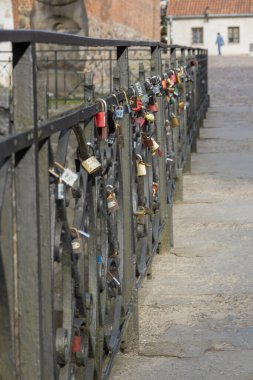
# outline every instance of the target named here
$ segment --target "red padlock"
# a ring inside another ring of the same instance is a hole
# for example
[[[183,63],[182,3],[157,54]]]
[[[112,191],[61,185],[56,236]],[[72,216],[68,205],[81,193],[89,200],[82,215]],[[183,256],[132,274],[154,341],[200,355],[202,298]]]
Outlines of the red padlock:
[[[149,110],[155,113],[158,112],[158,106],[155,102],[155,104],[149,104],[148,107]]]
[[[162,80],[162,87],[163,89],[167,89],[167,80]]]
[[[101,111],[98,112],[95,116],[95,124],[99,131],[99,135],[102,140],[108,139],[107,117],[107,104],[105,100],[100,98],[95,101],[95,102],[100,104]]]
[[[142,102],[138,97],[131,107],[132,111],[140,111],[142,108]]]
[[[72,344],[71,349],[72,353],[76,353],[81,351],[81,336],[77,335],[79,336],[74,336],[72,339]]]
[[[103,99],[97,99],[95,102],[95,103],[99,103],[101,106],[101,111],[98,112],[95,116],[96,127],[99,128],[106,128],[107,106],[107,104],[105,100]]]

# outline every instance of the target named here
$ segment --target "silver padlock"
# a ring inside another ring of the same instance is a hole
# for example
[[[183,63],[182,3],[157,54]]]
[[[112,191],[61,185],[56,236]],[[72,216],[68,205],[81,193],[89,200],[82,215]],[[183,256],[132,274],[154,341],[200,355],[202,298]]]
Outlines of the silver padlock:
[[[123,119],[124,115],[124,110],[123,106],[117,106],[114,112],[114,117],[117,119]]]
[[[60,181],[60,182],[56,184],[55,189],[55,199],[58,200],[63,200],[65,197],[65,185],[64,183]]]

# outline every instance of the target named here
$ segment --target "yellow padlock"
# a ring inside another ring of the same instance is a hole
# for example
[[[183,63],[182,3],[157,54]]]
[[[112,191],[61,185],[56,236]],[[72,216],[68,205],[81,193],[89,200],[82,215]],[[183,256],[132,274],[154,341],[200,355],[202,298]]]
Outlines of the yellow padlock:
[[[81,163],[84,169],[90,174],[94,173],[95,172],[101,168],[102,164],[97,160],[95,156],[92,156],[87,159],[83,161]]]
[[[159,147],[159,144],[153,139],[152,138],[153,143],[152,148],[152,155],[155,155],[156,152]]]
[[[137,160],[137,176],[145,176],[147,174],[146,165],[144,161],[142,160]]]
[[[155,118],[155,116],[151,113],[147,112],[145,115],[145,120],[152,122],[154,122]]]
[[[171,124],[172,128],[178,127],[179,125],[179,121],[177,117],[176,118],[175,114],[172,114],[171,117]]]

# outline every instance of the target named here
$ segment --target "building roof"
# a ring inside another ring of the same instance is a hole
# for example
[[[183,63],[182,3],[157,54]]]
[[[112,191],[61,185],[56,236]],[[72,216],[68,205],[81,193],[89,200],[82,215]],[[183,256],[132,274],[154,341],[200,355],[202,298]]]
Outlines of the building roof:
[[[210,15],[228,15],[253,14],[253,0],[190,0],[169,0],[167,11],[167,16],[202,16],[207,13]]]

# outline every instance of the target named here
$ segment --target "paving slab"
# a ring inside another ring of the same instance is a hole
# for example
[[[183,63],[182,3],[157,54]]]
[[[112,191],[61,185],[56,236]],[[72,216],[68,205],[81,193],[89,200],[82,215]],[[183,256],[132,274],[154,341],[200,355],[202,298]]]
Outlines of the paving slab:
[[[139,293],[140,337],[138,351],[118,355],[109,380],[253,380],[253,206],[253,57],[239,56],[241,57],[209,57],[209,91],[211,98],[211,105],[203,127],[200,132],[197,153],[192,154],[192,172],[184,176],[184,202],[174,204],[174,248],[170,253],[156,256],[153,265],[153,276],[151,281],[145,281]]]

